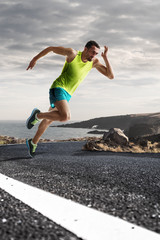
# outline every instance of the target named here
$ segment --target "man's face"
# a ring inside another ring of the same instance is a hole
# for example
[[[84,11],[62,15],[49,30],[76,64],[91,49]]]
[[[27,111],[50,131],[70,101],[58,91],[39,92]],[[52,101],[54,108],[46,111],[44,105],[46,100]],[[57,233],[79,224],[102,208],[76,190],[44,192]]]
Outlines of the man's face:
[[[89,48],[85,48],[86,52],[86,58],[88,61],[92,61],[95,56],[99,53],[99,48],[98,48],[94,46],[92,46],[92,47],[88,49]]]

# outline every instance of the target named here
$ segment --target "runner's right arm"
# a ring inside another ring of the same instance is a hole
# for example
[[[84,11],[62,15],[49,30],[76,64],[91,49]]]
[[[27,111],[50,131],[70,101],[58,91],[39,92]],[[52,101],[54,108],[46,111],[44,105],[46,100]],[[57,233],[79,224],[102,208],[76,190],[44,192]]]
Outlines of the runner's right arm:
[[[26,70],[32,69],[35,65],[37,61],[37,60],[46,55],[50,52],[53,52],[60,55],[66,56],[68,58],[72,57],[75,53],[75,49],[74,51],[72,48],[56,47],[51,47],[53,46],[49,47],[45,49],[42,51],[32,59],[27,69]]]

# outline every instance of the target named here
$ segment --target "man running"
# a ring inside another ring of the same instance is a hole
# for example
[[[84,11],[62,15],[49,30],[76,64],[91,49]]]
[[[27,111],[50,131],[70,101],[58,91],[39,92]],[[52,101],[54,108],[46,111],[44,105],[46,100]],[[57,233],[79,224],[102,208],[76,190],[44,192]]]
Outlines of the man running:
[[[75,50],[71,48],[57,47],[49,47],[45,49],[32,59],[27,69],[27,70],[32,69],[35,65],[38,59],[44,56],[50,52],[57,54],[62,55],[66,57],[65,63],[61,74],[53,83],[50,88],[49,96],[50,98],[50,107],[48,112],[41,112],[39,109],[35,108],[32,112],[26,123],[27,128],[30,129],[37,123],[41,121],[39,125],[38,129],[33,139],[27,139],[26,142],[29,152],[29,153],[32,158],[35,154],[35,151],[40,138],[45,131],[48,127],[53,121],[66,121],[70,120],[70,111],[68,103],[72,95],[81,82],[82,82],[92,68],[95,68],[101,73],[110,79],[113,79],[114,77],[111,66],[109,62],[107,57],[108,47],[104,46],[104,51],[101,55],[104,60],[105,65],[101,64],[96,56],[99,52],[100,46],[94,41],[89,41],[85,46],[82,52]]]

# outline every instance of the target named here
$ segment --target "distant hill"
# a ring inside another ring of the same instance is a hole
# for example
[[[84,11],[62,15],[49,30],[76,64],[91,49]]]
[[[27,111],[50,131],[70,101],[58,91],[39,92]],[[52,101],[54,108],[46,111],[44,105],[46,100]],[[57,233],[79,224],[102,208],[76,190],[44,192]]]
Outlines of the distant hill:
[[[58,127],[77,128],[94,128],[94,125],[96,129],[107,129],[114,128],[127,129],[132,126],[136,124],[140,124],[144,123],[150,125],[156,126],[160,128],[160,112],[156,113],[137,114],[124,115],[116,116],[104,117],[96,118],[84,121],[72,123],[65,124]]]

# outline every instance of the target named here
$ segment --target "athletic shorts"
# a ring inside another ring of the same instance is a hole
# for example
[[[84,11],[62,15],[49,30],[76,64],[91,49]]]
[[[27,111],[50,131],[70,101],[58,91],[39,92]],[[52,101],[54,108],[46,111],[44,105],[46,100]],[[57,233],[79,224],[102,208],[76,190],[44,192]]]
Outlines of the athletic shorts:
[[[58,88],[53,88],[49,90],[49,98],[51,107],[53,108],[55,107],[54,103],[57,101],[63,100],[67,100],[68,103],[71,97],[71,95],[65,90],[63,88],[57,87]]]

